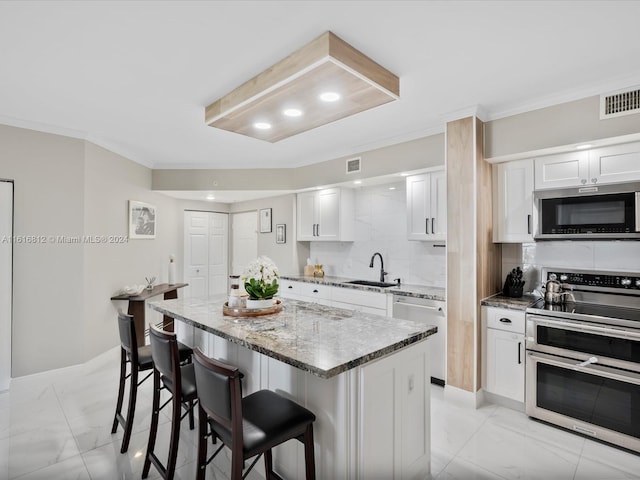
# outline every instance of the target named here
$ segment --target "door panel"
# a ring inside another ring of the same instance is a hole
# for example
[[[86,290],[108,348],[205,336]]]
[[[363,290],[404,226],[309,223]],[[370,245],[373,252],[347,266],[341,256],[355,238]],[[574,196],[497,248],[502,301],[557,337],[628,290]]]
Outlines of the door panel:
[[[241,275],[245,270],[248,263],[257,257],[257,211],[238,213],[232,215],[232,229],[231,236],[232,252],[231,275]]]
[[[12,292],[12,250],[13,198],[13,182],[0,181],[0,392],[9,389],[11,373],[11,334]]]

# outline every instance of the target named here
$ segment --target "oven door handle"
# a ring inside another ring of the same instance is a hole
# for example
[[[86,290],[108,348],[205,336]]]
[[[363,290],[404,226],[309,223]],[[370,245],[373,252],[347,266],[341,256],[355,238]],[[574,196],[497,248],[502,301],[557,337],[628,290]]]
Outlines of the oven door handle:
[[[527,319],[535,325],[554,327],[565,330],[580,332],[600,334],[610,337],[625,339],[631,339],[640,340],[640,333],[631,332],[631,331],[612,328],[581,324],[579,326],[572,322],[551,320],[546,318],[534,317]]]
[[[574,360],[568,359],[561,357],[541,353],[530,350],[527,354],[530,366],[534,368],[535,362],[544,363],[566,369],[575,370],[604,378],[616,380],[637,385],[640,385],[640,374],[615,368],[598,365],[594,365],[590,364],[585,366],[580,366],[580,363],[576,364]]]

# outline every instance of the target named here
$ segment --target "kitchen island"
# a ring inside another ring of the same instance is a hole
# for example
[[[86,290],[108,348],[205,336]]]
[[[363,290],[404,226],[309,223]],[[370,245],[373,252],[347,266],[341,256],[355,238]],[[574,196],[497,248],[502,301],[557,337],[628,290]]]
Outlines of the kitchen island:
[[[244,372],[243,395],[265,387],[290,397],[315,413],[316,471],[318,479],[425,478],[430,472],[430,437],[429,336],[436,332],[436,327],[380,316],[293,300],[282,300],[284,309],[276,314],[248,318],[223,315],[222,308],[226,296],[178,299],[150,303],[150,307],[177,320],[176,327],[180,340],[194,347],[199,347],[208,355],[238,366]],[[284,478],[304,478],[302,444],[290,442],[274,450],[274,468]]]

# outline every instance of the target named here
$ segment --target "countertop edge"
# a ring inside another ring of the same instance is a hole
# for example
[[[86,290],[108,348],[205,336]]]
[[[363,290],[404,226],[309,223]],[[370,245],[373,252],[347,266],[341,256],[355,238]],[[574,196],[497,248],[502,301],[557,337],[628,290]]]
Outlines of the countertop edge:
[[[484,306],[502,308],[512,310],[524,311],[534,303],[534,302],[540,298],[531,294],[525,294],[521,297],[514,298],[505,296],[500,293],[498,293],[481,300],[481,305]]]
[[[305,363],[296,361],[275,351],[255,345],[245,340],[227,334],[210,326],[201,323],[184,317],[166,309],[154,302],[150,302],[149,306],[153,309],[161,313],[172,317],[220,337],[231,342],[265,355],[304,371],[311,373],[321,378],[328,379],[337,375],[385,356],[412,344],[420,342],[437,333],[437,327],[433,326],[428,330],[417,333],[374,352],[369,353],[340,365],[338,365],[328,370],[324,370]]]

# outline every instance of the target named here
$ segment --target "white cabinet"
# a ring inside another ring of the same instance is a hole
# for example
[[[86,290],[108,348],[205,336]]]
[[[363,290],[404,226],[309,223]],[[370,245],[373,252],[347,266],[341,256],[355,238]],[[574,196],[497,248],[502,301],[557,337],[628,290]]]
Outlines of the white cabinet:
[[[385,293],[326,285],[321,283],[307,282],[303,282],[281,279],[279,283],[279,296],[283,298],[288,298],[357,311],[380,315],[387,315],[387,297]]]
[[[504,397],[522,403],[524,402],[525,375],[525,345],[524,340],[525,312],[514,310],[483,306],[482,311],[485,328],[485,365],[483,377],[484,388],[487,392]]]
[[[640,142],[592,149],[588,151],[580,151],[535,158],[535,189],[541,189],[571,187],[586,185],[627,182],[640,180]]]
[[[287,280],[279,280],[279,297],[287,298],[326,305],[331,305],[331,287],[322,284],[306,282],[299,282]]]
[[[407,208],[407,232],[409,240],[446,240],[447,221],[446,198],[446,174],[444,170],[439,170],[433,172],[407,177],[406,182]]]
[[[297,241],[354,241],[355,217],[354,192],[349,189],[329,188],[321,190],[298,193],[297,198]]]
[[[534,163],[533,159],[522,160],[502,163],[493,166],[494,180],[494,190],[493,241],[497,243],[518,243],[533,242],[532,229],[533,200],[532,196],[534,187]]]

